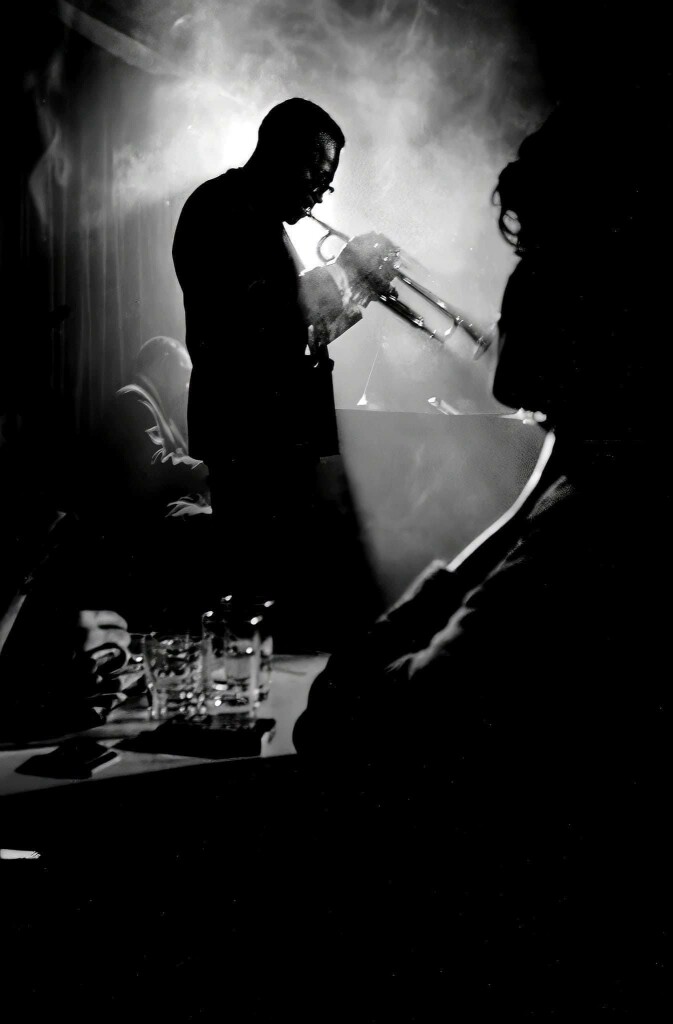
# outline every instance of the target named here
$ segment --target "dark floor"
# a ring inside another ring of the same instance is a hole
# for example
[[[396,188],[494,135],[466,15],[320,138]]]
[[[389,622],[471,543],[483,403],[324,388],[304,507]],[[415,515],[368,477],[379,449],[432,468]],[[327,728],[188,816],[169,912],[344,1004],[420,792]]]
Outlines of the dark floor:
[[[438,806],[434,800],[380,802],[354,793],[337,796],[304,774],[294,758],[279,763],[223,765],[198,787],[184,769],[133,787],[97,784],[95,805],[86,804],[86,790],[79,786],[59,808],[37,797],[25,839],[42,846],[40,861],[2,862],[4,1005],[15,1007],[8,1020],[39,1020],[47,1014],[69,1020],[161,1019],[182,1022],[206,1020],[406,1021],[530,1019],[663,1020],[665,988],[661,930],[648,877],[625,875],[623,855],[611,863],[605,836],[594,846],[588,832],[561,839],[549,825],[548,842],[521,840],[527,830],[520,823],[458,824],[449,804]]]

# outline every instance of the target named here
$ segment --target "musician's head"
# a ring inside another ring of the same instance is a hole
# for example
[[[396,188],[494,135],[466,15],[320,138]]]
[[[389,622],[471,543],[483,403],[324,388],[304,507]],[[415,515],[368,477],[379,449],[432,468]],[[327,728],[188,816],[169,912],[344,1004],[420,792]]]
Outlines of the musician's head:
[[[501,352],[494,383],[494,396],[508,406],[544,412],[550,425],[578,438],[636,437],[647,421],[654,371],[651,350],[642,336],[642,309],[650,302],[653,229],[642,198],[653,192],[633,155],[625,153],[622,121],[605,113],[599,126],[593,114],[587,118],[581,111],[558,109],[539,130],[524,141],[515,160],[501,173],[495,195],[500,204],[500,229],[520,259],[506,286],[501,315]]]
[[[259,129],[257,148],[248,164],[264,188],[268,189],[268,201],[274,212],[285,222],[294,224],[309,212],[330,191],[345,139],[342,131],[336,123],[321,107],[305,99],[293,98],[273,107],[262,121]]]

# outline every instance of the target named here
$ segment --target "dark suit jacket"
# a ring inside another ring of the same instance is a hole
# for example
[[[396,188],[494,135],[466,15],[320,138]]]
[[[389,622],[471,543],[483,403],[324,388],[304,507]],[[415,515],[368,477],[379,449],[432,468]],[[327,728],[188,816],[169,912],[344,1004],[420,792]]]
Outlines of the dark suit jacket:
[[[317,361],[305,356],[309,330],[298,301],[298,271],[281,222],[264,215],[243,169],[234,169],[201,185],[188,199],[178,222],[173,249],[175,269],[184,294],[188,348],[193,361],[188,418],[191,455],[207,462],[237,456],[259,457],[260,453],[281,453],[297,446],[308,446],[321,456],[336,452],[336,432],[330,362],[325,354]]]
[[[657,595],[670,575],[669,505],[656,473],[639,469],[625,474],[596,466],[584,480],[550,475],[538,503],[454,573],[434,564],[412,593],[361,638],[350,637],[313,684],[307,710],[295,726],[294,738],[326,823],[319,870],[333,894],[330,928],[351,927],[348,950],[361,939],[366,964],[378,954],[389,964],[410,964],[416,996],[437,977],[449,983],[451,1005],[459,1006],[494,997],[494,1006],[546,1008],[569,1020],[574,1008],[625,1007],[657,1004],[669,915],[664,898],[671,852],[664,809],[668,802],[668,602]]]
[[[600,790],[614,793],[628,789],[633,779],[656,778],[652,759],[660,758],[663,698],[660,663],[665,642],[665,610],[652,598],[658,573],[670,571],[670,544],[658,502],[657,527],[652,521],[653,503],[643,497],[648,481],[646,452],[630,455],[626,471],[615,470],[609,451],[581,478],[554,477],[554,455],[546,471],[547,488],[529,514],[521,514],[453,574],[437,564],[400,604],[358,641],[351,638],[313,685],[307,710],[294,730],[298,752],[341,766],[346,762],[392,764],[441,763],[441,780],[453,779],[457,790],[524,797],[534,801],[552,788],[569,799]]]

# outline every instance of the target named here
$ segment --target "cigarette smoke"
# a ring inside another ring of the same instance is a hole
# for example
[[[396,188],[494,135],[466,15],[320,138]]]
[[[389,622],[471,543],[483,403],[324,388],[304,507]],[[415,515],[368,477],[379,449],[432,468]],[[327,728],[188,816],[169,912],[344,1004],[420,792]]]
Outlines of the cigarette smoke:
[[[182,200],[202,181],[246,160],[255,146],[257,127],[269,107],[292,95],[305,96],[324,106],[342,127],[348,140],[336,181],[336,193],[316,212],[350,234],[381,230],[429,269],[425,283],[485,325],[496,319],[504,283],[512,267],[512,254],[498,236],[490,197],[498,174],[521,140],[545,114],[533,54],[518,33],[506,0],[431,4],[422,1],[250,0],[244,4],[222,0],[162,3],[145,0],[131,7],[107,2],[105,12],[116,8],[116,26],[131,35],[136,45],[128,60],[150,60],[150,90],[137,101],[147,107],[144,142],[119,146],[114,155],[114,208],[124,212],[173,199],[178,213]],[[450,360],[383,309],[371,307],[366,320],[335,345],[337,404],[357,405],[379,343],[383,345],[368,392],[388,408],[423,409],[434,394],[468,408],[485,404],[491,367],[489,359],[473,364],[470,350],[457,342]],[[305,221],[290,232],[306,266],[318,263],[315,247],[322,231]],[[180,299],[175,281],[166,284],[176,307]],[[93,16],[102,5],[92,3],[86,9]],[[125,118],[123,108],[110,116]]]

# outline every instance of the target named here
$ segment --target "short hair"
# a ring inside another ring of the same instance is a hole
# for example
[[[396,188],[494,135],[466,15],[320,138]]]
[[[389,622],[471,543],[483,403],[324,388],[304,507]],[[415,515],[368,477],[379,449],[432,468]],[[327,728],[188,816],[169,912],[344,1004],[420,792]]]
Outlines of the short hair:
[[[594,105],[578,101],[559,105],[537,131],[523,140],[515,160],[507,165],[501,173],[492,199],[500,205],[498,225],[503,236],[519,255],[538,249],[586,247],[590,240],[611,243],[648,227],[642,212],[647,162],[638,148],[624,145],[625,124],[642,124],[645,99],[624,95],[610,104],[604,104],[598,113]]]
[[[167,360],[173,361],[187,352],[186,346],[182,342],[167,336],[154,336],[143,343],[135,360],[134,369],[136,373],[151,377],[161,364]]]
[[[569,155],[576,159],[575,150],[578,140],[566,139],[567,131],[562,109],[557,108],[539,129],[523,140],[515,160],[507,164],[500,174],[491,200],[500,206],[498,225],[503,237],[521,257],[529,248],[536,248],[544,241],[549,241],[555,226],[559,234],[570,231],[573,213],[569,195],[577,185],[578,174],[569,175]]]
[[[291,143],[304,143],[319,135],[324,134],[333,140],[341,150],[345,144],[345,137],[341,129],[329,114],[319,106],[311,101],[296,97],[287,100],[273,107],[266,115],[260,125],[258,135],[259,144],[265,146],[274,142]]]

